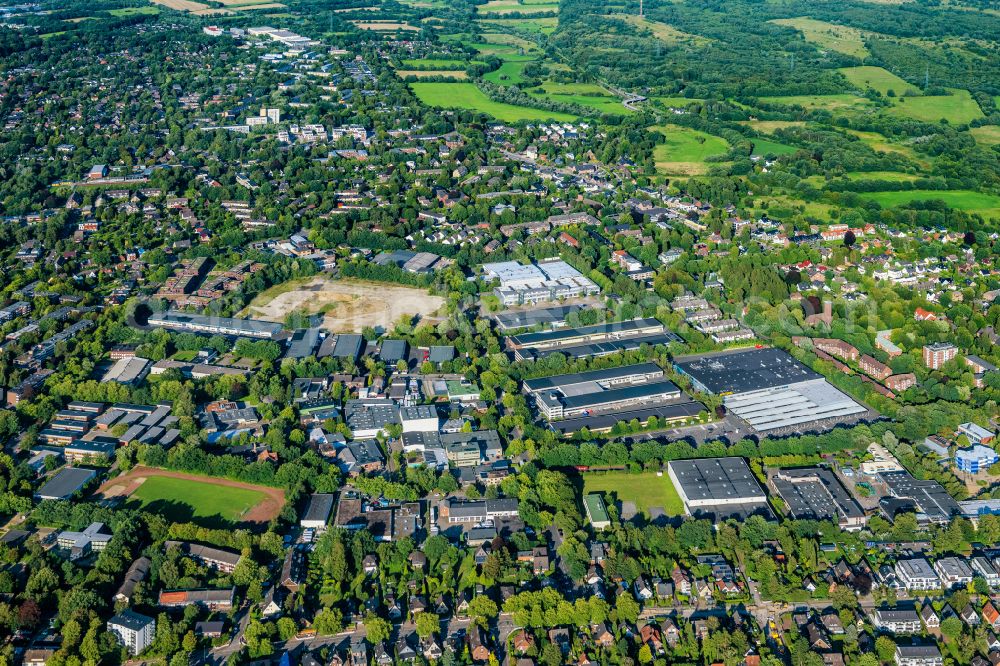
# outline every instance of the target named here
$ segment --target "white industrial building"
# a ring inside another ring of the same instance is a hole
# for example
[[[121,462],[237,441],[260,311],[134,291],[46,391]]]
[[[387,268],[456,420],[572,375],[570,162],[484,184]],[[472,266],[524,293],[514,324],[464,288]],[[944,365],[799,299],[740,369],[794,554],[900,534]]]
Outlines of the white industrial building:
[[[486,279],[499,281],[500,285],[495,289],[495,293],[504,305],[507,306],[594,295],[600,292],[598,285],[562,260],[557,258],[540,261],[536,264],[523,264],[513,261],[490,263],[482,265],[483,274]]]

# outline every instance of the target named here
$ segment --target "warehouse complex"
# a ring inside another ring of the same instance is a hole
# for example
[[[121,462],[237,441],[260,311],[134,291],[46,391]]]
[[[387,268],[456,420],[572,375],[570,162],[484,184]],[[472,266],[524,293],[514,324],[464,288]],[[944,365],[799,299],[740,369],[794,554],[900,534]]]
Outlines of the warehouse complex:
[[[685,460],[672,461],[668,463],[668,474],[682,500],[687,513],[697,518],[709,518],[720,521],[730,518],[744,519],[752,515],[761,515],[773,519],[764,491],[742,458],[730,457],[724,458]]]
[[[601,291],[598,285],[562,260],[554,258],[527,265],[512,261],[483,264],[482,268],[485,279],[499,281],[499,285],[494,292],[505,306],[595,295]]]
[[[506,339],[507,348],[514,352],[515,360],[536,360],[555,353],[560,353],[574,359],[600,356],[637,349],[642,345],[660,345],[683,341],[677,335],[667,329],[657,318],[644,318],[617,322],[597,324],[578,328],[564,328],[548,331],[527,333],[511,336]]]
[[[827,520],[836,521],[844,530],[857,530],[862,528],[866,521],[865,513],[857,502],[850,494],[833,471],[824,467],[809,467],[777,470],[769,481],[785,503],[791,516],[796,519]]]
[[[266,339],[272,340],[276,339],[281,335],[283,328],[282,324],[265,321],[250,319],[239,319],[227,317],[206,316],[175,311],[167,311],[151,315],[147,321],[150,326],[164,328],[181,332],[202,333],[217,335]]]
[[[681,398],[681,391],[676,385],[664,378],[663,370],[655,363],[642,363],[628,366],[528,380],[524,380],[524,390],[534,401],[540,412],[549,420],[578,416],[588,416],[595,412],[604,412],[673,401]]]
[[[836,420],[867,412],[865,408],[827,382],[822,376],[808,368],[783,351],[775,348],[757,348],[707,356],[676,359],[674,366],[677,371],[689,377],[697,390],[724,396],[724,403],[728,410],[741,418],[757,431],[764,432],[782,428],[802,426],[825,420]]]

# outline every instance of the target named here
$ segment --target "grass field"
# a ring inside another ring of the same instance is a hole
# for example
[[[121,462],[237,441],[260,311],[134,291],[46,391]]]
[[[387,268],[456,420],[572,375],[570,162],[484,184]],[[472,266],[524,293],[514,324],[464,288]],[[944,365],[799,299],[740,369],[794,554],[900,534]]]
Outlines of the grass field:
[[[584,84],[578,83],[566,84],[551,82],[546,82],[540,87],[527,92],[533,96],[558,102],[576,104],[594,109],[601,113],[608,114],[625,114],[633,112],[623,106],[620,99],[609,94],[606,90],[595,84]]]
[[[665,135],[667,141],[654,147],[654,158],[657,169],[667,174],[688,175],[695,175],[707,172],[708,168],[705,162],[706,157],[723,154],[728,150],[728,143],[722,138],[692,129],[678,126],[669,125],[651,128]]]
[[[772,23],[792,28],[802,33],[804,39],[826,49],[862,59],[870,55],[864,43],[862,32],[857,29],[804,17],[772,20]]]
[[[679,44],[684,43],[702,47],[712,41],[708,38],[684,32],[668,24],[633,15],[619,15],[609,15],[608,18],[623,20],[633,26],[651,32],[653,36],[667,44]]]
[[[778,155],[793,154],[798,148],[774,141],[757,138],[752,139],[753,149],[752,155],[767,155],[769,154]]]
[[[226,523],[238,523],[249,510],[264,499],[264,493],[244,488],[222,488],[212,482],[174,479],[156,476],[149,478],[130,496],[129,504],[134,503],[140,508],[158,513],[175,522],[210,522],[220,520]]]
[[[193,12],[209,9],[209,6],[205,4],[191,0],[150,0],[153,2],[173,10]]]
[[[486,32],[481,35],[487,43],[511,46],[526,50],[537,50],[537,46],[532,42],[518,36],[505,33],[494,33]]]
[[[460,59],[450,59],[425,58],[421,59],[405,59],[400,62],[405,68],[412,69],[443,70],[465,68],[466,62]]]
[[[402,78],[412,76],[418,78],[446,77],[458,80],[464,80],[468,79],[468,73],[464,70],[397,70],[397,75]]]
[[[98,489],[97,496],[106,500],[126,498],[126,505],[159,514],[174,522],[194,522],[212,528],[230,528],[240,524],[265,524],[277,516],[285,502],[283,490],[217,478],[139,466],[107,482]]]
[[[614,495],[618,501],[634,501],[639,510],[648,515],[651,508],[661,508],[667,515],[676,516],[684,514],[683,504],[668,476],[657,476],[655,472],[632,474],[621,472],[591,472],[583,475],[583,494],[598,493]],[[605,496],[605,501],[608,505],[613,501],[611,497]]]
[[[942,96],[927,96],[898,98],[895,106],[888,110],[891,114],[925,122],[939,122],[944,119],[953,124],[963,124],[984,116],[978,105],[967,90],[950,89],[952,95]]]
[[[747,121],[740,121],[741,124],[747,125],[759,132],[767,134],[771,134],[778,130],[794,127],[804,127],[806,123],[802,121],[789,121],[757,120],[751,120]]]
[[[495,102],[472,83],[450,83],[428,82],[411,84],[414,93],[426,105],[444,108],[459,108],[483,112],[505,122],[540,120],[548,120],[571,121],[576,119],[573,115]]]
[[[878,152],[895,152],[912,158],[916,158],[916,153],[911,147],[894,143],[887,137],[877,132],[869,132],[857,130],[844,130],[848,133],[857,137],[874,150]]]
[[[558,2],[550,2],[528,3],[521,4],[513,0],[490,0],[485,4],[476,6],[479,14],[495,14],[502,15],[517,12],[523,15],[551,12],[558,12],[559,8]]]
[[[486,29],[490,24],[513,28],[517,28],[529,32],[548,35],[555,31],[558,24],[558,18],[554,17],[543,17],[539,18],[484,19],[483,24]]]
[[[482,78],[486,81],[500,85],[516,85],[524,82],[523,71],[528,62],[516,60],[514,61],[506,61],[496,70],[486,73]]]
[[[690,105],[698,103],[703,100],[695,98],[673,97],[669,97],[655,96],[650,98],[650,99],[658,102],[669,108],[685,108]]]
[[[832,112],[843,111],[859,111],[868,106],[869,102],[866,98],[848,94],[831,94],[827,95],[805,95],[761,97],[760,102],[768,104],[791,106],[800,106],[806,109],[824,109]]]
[[[914,92],[919,91],[916,87],[881,67],[867,66],[843,68],[839,70],[851,84],[861,89],[870,88],[876,90],[885,96],[891,89],[897,96],[907,91]]]
[[[949,207],[973,213],[978,213],[986,217],[1000,217],[1000,196],[967,190],[950,190],[946,191],[930,190],[911,190],[909,191],[898,191],[861,193],[860,196],[877,202],[884,207],[892,207],[909,203],[913,201],[936,200],[944,201]]]
[[[984,126],[972,128],[969,131],[978,143],[982,145],[989,146],[1000,145],[1000,126],[996,125],[984,125]]]
[[[109,14],[116,17],[122,17],[147,14],[146,15],[158,14],[160,10],[158,7],[150,6],[145,6],[141,7],[129,7],[109,10]]]
[[[419,31],[419,28],[404,22],[390,21],[350,21],[359,29],[382,32],[389,32],[402,31],[406,32],[413,31]]]

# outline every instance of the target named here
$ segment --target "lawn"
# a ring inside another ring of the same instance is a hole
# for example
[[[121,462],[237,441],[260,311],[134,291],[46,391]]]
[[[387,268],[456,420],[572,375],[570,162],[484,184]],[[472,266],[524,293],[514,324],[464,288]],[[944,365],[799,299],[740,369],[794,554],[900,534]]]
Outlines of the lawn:
[[[971,128],[969,131],[970,133],[980,145],[991,146],[1000,145],[1000,126],[996,125],[985,125],[979,127]]]
[[[266,497],[265,493],[253,489],[222,486],[208,480],[200,481],[162,476],[150,476],[130,495],[128,504],[161,515],[174,522],[195,522],[209,526],[223,526],[238,524],[248,511],[262,502]]]
[[[785,19],[778,19],[770,22],[797,30],[802,34],[804,39],[821,47],[847,55],[863,59],[869,55],[863,39],[863,33],[857,29],[804,17]]]
[[[667,97],[655,96],[650,98],[652,100],[660,103],[669,108],[685,108],[692,104],[700,103],[703,100],[695,98],[673,97]]]
[[[984,116],[981,109],[968,91],[959,89],[950,89],[952,94],[945,96],[934,96],[902,97],[897,99],[896,105],[889,110],[891,114],[925,122],[939,122],[944,119],[953,124],[963,124]]]
[[[899,95],[907,91],[918,92],[916,87],[881,67],[867,66],[843,68],[838,69],[851,84],[861,89],[870,88],[875,90],[885,96],[890,90]]]
[[[684,515],[684,505],[667,475],[657,476],[655,472],[648,472],[637,474],[631,474],[624,472],[590,472],[583,475],[584,486],[583,491],[584,496],[591,493],[601,493],[614,495],[618,501],[634,501],[638,509],[648,516],[651,508],[660,507],[667,515],[675,516]],[[611,504],[614,500],[606,495],[605,504]]]
[[[753,149],[752,154],[761,156],[770,154],[778,155],[793,154],[798,148],[791,146],[774,141],[757,138],[752,139]]]
[[[482,112],[491,115],[499,120],[506,122],[549,120],[568,121],[576,120],[572,115],[496,102],[492,100],[473,83],[453,83],[427,82],[410,84],[413,91],[424,104],[444,108],[459,108]]]
[[[425,59],[407,59],[401,60],[402,66],[407,69],[442,70],[464,69],[467,64],[464,60],[458,59],[439,59],[427,58]]]
[[[665,135],[666,141],[654,147],[654,158],[657,169],[669,174],[691,175],[705,173],[708,168],[704,161],[708,157],[725,153],[729,147],[728,143],[722,138],[692,129],[678,126],[669,125],[651,128]]]
[[[895,191],[862,193],[858,195],[875,201],[884,207],[892,207],[905,204],[913,201],[936,200],[944,201],[949,207],[973,213],[978,213],[988,217],[1000,217],[1000,196],[967,190],[911,190],[907,191]]]

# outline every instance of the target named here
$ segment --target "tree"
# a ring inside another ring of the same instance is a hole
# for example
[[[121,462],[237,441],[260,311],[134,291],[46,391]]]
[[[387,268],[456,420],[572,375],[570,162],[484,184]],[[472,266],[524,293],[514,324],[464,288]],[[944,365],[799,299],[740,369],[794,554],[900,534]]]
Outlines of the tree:
[[[876,639],[875,646],[875,651],[881,661],[887,663],[894,661],[896,645],[892,639],[886,636],[880,636]]]
[[[277,620],[277,627],[279,638],[283,641],[287,641],[294,637],[297,632],[297,627],[294,620],[288,617],[282,617]]]
[[[637,621],[640,611],[640,607],[637,601],[629,594],[621,594],[617,596],[616,605],[616,609],[619,621],[633,624]]]
[[[368,615],[363,621],[366,631],[367,639],[373,646],[388,640],[391,633],[391,626],[388,621],[373,615]]]
[[[317,613],[314,620],[314,627],[318,635],[332,635],[338,633],[343,630],[343,615],[339,609],[324,608]]]
[[[958,617],[953,615],[941,621],[940,628],[942,634],[950,639],[954,639],[961,635],[963,628],[963,621]]]
[[[470,600],[468,608],[468,612],[471,617],[480,621],[484,622],[497,616],[499,611],[496,603],[486,596],[477,596]]]
[[[422,639],[426,639],[437,633],[440,629],[440,619],[437,614],[425,612],[421,612],[416,617],[415,623],[418,636]]]

